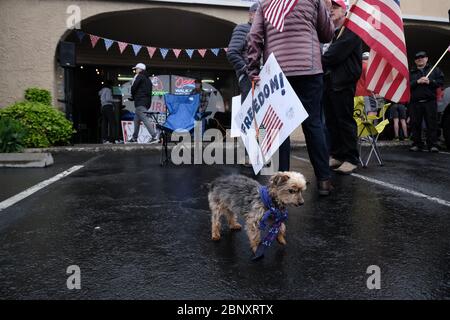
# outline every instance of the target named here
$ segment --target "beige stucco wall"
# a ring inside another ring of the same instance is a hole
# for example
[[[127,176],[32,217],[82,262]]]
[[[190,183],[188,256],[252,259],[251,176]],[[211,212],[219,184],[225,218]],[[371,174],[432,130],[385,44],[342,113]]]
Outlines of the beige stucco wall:
[[[170,4],[158,3],[132,3],[113,1],[74,1],[52,0],[0,0],[0,44],[0,108],[22,98],[24,89],[33,86],[41,87],[51,90],[55,101],[59,94],[57,90],[62,90],[62,72],[55,67],[55,54],[58,42],[67,29],[66,22],[69,16],[66,12],[69,5],[78,5],[81,10],[81,18],[85,19],[100,13],[143,8],[166,7],[174,7]],[[236,23],[240,23],[246,19],[246,9],[205,6],[177,5],[177,9],[203,13],[218,18]]]
[[[143,8],[169,7],[201,13],[236,23],[240,23],[246,20],[246,8],[241,8],[195,5],[144,2],[134,3],[115,1],[75,1],[53,0],[0,0],[0,57],[0,108],[21,99],[25,88],[35,86],[49,89],[52,93],[56,105],[56,99],[62,97],[62,70],[55,65],[55,54],[58,42],[67,30],[66,21],[69,16],[66,12],[69,5],[78,5],[81,10],[81,18],[85,19],[100,13]],[[416,16],[437,17],[443,19],[447,19],[447,11],[450,7],[450,0],[402,0],[402,8],[404,15]],[[294,140],[302,139],[301,131],[299,130]]]
[[[448,22],[448,11],[450,8],[450,0],[401,0],[402,13],[405,15],[411,15],[429,17],[434,17],[446,19]]]

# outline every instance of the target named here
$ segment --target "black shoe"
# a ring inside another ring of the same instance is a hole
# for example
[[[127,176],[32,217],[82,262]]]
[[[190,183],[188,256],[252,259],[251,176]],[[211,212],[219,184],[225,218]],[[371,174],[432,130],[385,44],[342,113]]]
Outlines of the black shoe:
[[[332,185],[330,180],[325,180],[327,181],[319,181],[318,184],[318,191],[320,196],[329,196],[331,192],[334,188]]]
[[[137,139],[133,138],[132,137],[129,141],[128,139],[128,143],[137,143],[138,142]]]

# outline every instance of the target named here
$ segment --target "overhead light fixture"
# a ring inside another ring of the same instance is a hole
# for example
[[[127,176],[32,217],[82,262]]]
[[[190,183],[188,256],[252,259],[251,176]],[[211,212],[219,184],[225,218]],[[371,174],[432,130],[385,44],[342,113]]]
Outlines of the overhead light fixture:
[[[118,76],[118,81],[128,81],[133,80],[134,77],[130,76],[120,76],[119,78]]]
[[[215,83],[215,80],[211,79],[206,79],[201,81],[203,82],[201,83]]]
[[[84,69],[84,67],[82,66],[80,66],[80,69]]]

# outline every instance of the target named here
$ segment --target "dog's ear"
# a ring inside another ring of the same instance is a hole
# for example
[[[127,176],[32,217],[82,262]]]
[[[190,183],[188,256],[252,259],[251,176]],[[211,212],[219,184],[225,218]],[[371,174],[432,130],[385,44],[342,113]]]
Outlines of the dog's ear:
[[[286,183],[290,178],[288,174],[281,172],[278,173],[271,177],[270,182],[270,184],[277,186],[280,186]]]

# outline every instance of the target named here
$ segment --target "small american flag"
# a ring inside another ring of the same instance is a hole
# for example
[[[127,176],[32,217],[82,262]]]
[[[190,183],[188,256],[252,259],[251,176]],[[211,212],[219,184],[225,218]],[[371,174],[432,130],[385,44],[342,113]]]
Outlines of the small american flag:
[[[270,105],[261,123],[260,130],[265,130],[265,135],[260,145],[263,155],[267,154],[271,147],[276,137],[280,131],[283,126],[283,123],[276,113],[271,105]]]
[[[360,0],[350,9],[350,13],[345,23],[346,27],[355,33],[371,48],[366,77],[369,90],[382,96],[396,103],[401,102],[405,103],[409,101],[410,96],[409,73],[404,31],[402,17],[399,0]]]
[[[271,0],[270,4],[267,7],[264,11],[264,16],[267,21],[275,28],[281,33],[284,29],[284,22],[285,18],[292,10],[295,6],[299,0]]]

